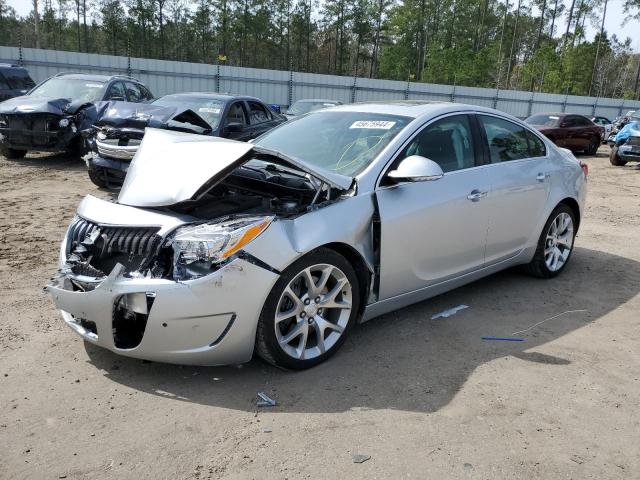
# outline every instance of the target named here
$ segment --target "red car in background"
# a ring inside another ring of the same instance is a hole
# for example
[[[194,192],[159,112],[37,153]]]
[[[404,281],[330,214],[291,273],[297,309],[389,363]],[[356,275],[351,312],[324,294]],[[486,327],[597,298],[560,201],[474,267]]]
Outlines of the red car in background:
[[[524,121],[538,130],[552,141],[558,146],[574,151],[582,151],[590,155],[595,155],[604,136],[604,128],[595,124],[588,118],[582,115],[577,114],[557,113],[539,113],[531,116]]]

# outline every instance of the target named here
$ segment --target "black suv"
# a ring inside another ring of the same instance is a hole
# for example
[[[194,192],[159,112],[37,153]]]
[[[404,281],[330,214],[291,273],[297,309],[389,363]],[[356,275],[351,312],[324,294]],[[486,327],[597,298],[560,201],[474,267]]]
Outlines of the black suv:
[[[46,151],[68,151],[74,154],[81,155],[85,153],[85,143],[80,133],[91,126],[96,117],[95,103],[107,100],[115,100],[141,103],[153,100],[153,96],[147,88],[136,79],[118,75],[112,76],[69,73],[60,73],[39,84],[25,95],[13,98],[0,103],[0,153],[8,158],[22,158],[29,150]]]
[[[0,102],[18,96],[25,94],[36,85],[26,69],[18,65],[10,64],[0,63]]]

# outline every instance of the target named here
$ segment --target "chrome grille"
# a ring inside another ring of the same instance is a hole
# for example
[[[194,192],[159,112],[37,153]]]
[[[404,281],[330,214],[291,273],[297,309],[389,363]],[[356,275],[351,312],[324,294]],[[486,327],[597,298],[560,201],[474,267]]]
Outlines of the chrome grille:
[[[96,144],[99,155],[103,157],[113,158],[123,160],[131,160],[135,154],[140,144],[140,140],[134,139],[129,140],[127,145],[119,145],[119,139],[108,139],[102,140],[96,139]]]

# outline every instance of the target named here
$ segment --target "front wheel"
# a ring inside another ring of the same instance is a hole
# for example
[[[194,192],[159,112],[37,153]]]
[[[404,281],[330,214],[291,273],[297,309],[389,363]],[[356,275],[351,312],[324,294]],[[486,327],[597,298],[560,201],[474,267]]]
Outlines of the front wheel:
[[[538,245],[533,260],[525,267],[528,272],[533,275],[542,278],[551,278],[557,276],[566,266],[573,250],[574,242],[576,231],[575,227],[576,221],[573,211],[566,204],[560,204],[554,210],[547,221],[538,242]]]
[[[346,259],[334,251],[326,248],[319,248],[300,259],[287,268],[273,288],[266,301],[259,319],[256,338],[256,353],[267,362],[283,368],[294,369],[303,369],[311,367],[326,360],[340,348],[355,321],[359,311],[360,299],[358,280],[354,270]]]
[[[90,179],[94,184],[100,188],[108,188],[109,185],[107,180],[107,176],[105,168],[101,167],[96,167],[90,164],[88,166],[88,174]]]
[[[0,153],[8,159],[16,160],[24,158],[26,156],[27,152],[26,150],[18,150],[10,148],[7,148],[2,150],[1,149]]]
[[[619,147],[615,146],[611,149],[610,157],[610,161],[611,165],[616,166],[622,166],[626,165],[627,162],[622,160],[619,155],[618,152],[618,148]]]

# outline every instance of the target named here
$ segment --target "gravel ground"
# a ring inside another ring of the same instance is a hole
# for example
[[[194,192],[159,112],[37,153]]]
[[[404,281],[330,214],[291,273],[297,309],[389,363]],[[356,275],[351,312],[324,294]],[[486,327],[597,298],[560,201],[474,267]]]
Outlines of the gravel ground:
[[[544,282],[510,270],[356,327],[342,349],[332,360],[307,372],[282,372],[256,360],[241,367],[205,368],[170,366],[123,358],[84,343],[66,327],[42,288],[55,269],[59,242],[79,200],[86,194],[109,195],[90,184],[83,163],[60,156],[37,156],[18,161],[0,160],[0,476],[4,479],[191,479],[480,478],[485,479],[640,478],[640,254],[637,247],[640,219],[640,169],[633,165],[615,168],[608,163],[606,145],[596,157],[582,157],[590,166],[588,206],[570,265],[559,278]],[[508,335],[569,310],[587,310],[558,316],[522,334],[524,342],[482,342],[481,335]],[[471,307],[448,318],[431,320],[432,314],[463,303]],[[258,391],[264,391],[279,402],[275,408],[255,408]],[[353,455],[371,456],[363,463],[354,463]]]

